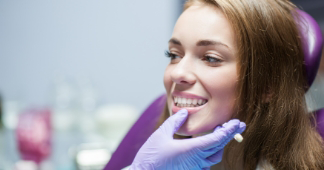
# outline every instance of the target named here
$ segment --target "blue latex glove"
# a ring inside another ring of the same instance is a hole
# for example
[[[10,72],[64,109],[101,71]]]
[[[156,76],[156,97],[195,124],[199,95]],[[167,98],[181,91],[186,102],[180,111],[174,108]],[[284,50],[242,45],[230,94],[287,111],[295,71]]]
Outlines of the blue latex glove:
[[[223,149],[228,142],[233,139],[234,135],[238,133],[241,133],[245,130],[246,124],[236,119],[231,120],[222,126],[218,126],[212,133],[194,138],[184,139],[173,139],[174,134],[181,126],[185,121],[188,115],[188,111],[183,109],[170,117],[151,135],[138,152],[129,170],[181,170],[204,169],[209,169],[209,167],[220,162],[222,158]]]

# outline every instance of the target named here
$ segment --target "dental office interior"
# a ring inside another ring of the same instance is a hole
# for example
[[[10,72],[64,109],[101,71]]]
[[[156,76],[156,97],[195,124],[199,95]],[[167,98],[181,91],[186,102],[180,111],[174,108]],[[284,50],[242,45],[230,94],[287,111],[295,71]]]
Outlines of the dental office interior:
[[[0,0],[0,142],[0,170],[99,170],[103,169],[126,134],[147,107],[158,97],[165,93],[163,82],[164,70],[170,60],[163,55],[177,18],[181,13],[184,0],[172,0],[154,1],[150,0],[132,1],[106,1],[102,0],[92,1],[83,0],[73,1],[58,0],[54,1],[31,0],[25,1],[12,1]],[[309,112],[324,107],[324,61],[322,60],[315,81],[306,96]],[[313,17],[318,22],[324,34],[324,0],[292,0],[295,4]]]

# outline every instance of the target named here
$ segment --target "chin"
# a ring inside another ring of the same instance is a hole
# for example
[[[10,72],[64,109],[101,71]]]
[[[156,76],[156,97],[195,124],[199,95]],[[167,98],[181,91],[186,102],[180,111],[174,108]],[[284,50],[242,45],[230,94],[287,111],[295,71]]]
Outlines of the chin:
[[[188,125],[187,120],[180,128],[176,133],[177,135],[184,136],[200,136],[200,135],[212,132],[212,129],[214,128],[200,127],[193,127]]]
[[[180,129],[174,134],[176,134],[182,136],[191,136],[195,135],[195,134],[185,129],[184,130]]]

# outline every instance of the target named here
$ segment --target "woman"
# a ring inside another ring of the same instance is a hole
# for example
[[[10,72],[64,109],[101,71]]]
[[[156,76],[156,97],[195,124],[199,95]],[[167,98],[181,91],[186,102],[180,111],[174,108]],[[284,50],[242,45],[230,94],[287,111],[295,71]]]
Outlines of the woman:
[[[164,82],[168,97],[165,112],[161,121],[167,120],[148,140],[139,151],[130,169],[195,169],[204,168],[216,164],[212,169],[302,169],[324,169],[324,161],[323,142],[312,125],[310,117],[307,113],[304,97],[307,85],[303,62],[303,52],[296,21],[298,17],[295,6],[287,0],[189,0],[185,5],[185,10],[176,23],[172,37],[169,42],[169,51],[165,54],[172,59],[165,72]],[[242,143],[230,141],[236,133],[242,133],[244,139]],[[171,135],[176,132],[175,138],[194,138],[178,140],[170,138],[162,134]],[[211,132],[216,127],[215,131],[207,135],[203,135]]]

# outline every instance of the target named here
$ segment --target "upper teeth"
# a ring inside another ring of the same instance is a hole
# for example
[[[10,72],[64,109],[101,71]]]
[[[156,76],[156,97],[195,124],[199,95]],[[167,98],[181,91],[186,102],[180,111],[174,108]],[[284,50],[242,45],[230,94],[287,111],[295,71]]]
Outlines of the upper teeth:
[[[177,104],[185,104],[189,105],[193,104],[191,105],[195,105],[199,104],[197,105],[202,105],[206,103],[208,101],[204,99],[196,99],[186,98],[178,97],[174,97],[174,102]]]

